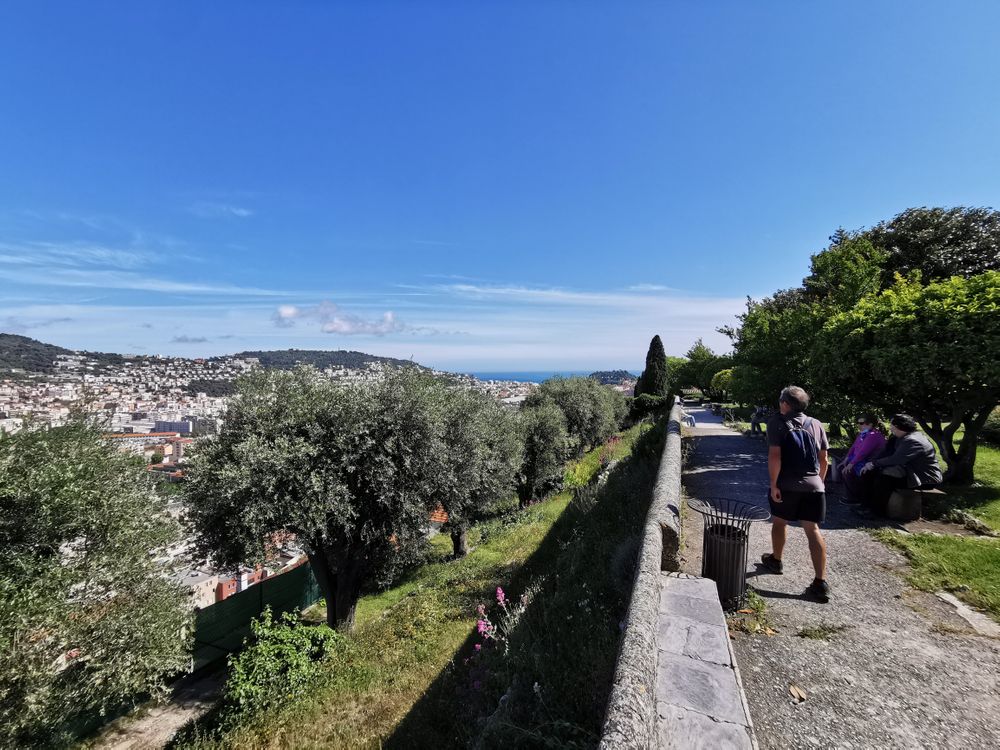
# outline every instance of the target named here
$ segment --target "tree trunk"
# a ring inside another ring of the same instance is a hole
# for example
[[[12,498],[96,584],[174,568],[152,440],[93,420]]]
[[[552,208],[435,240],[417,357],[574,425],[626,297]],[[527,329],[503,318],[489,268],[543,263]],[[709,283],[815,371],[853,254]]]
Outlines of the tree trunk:
[[[336,599],[334,608],[336,625],[332,626],[349,633],[354,627],[357,602],[360,594],[361,579],[359,565],[351,560],[337,576]]]
[[[341,556],[323,548],[306,552],[326,604],[326,622],[330,628],[351,631],[354,626],[356,605],[359,597],[362,578],[359,563],[344,555],[345,561],[337,566],[329,561]]]
[[[466,556],[469,550],[468,545],[467,528],[463,527],[452,529],[450,533],[453,546],[454,558],[460,558]]]
[[[938,446],[947,466],[943,479],[944,483],[952,485],[966,485],[974,482],[974,469],[977,452],[979,434],[994,406],[990,405],[980,410],[978,414],[971,412],[953,416],[951,423],[943,427],[933,424],[922,423],[925,429]],[[957,449],[954,444],[954,436],[960,426],[964,428],[964,433]]]
[[[526,481],[524,483],[520,483],[517,488],[517,492],[519,500],[519,508],[522,509],[526,508],[531,502],[533,491],[533,484]]]

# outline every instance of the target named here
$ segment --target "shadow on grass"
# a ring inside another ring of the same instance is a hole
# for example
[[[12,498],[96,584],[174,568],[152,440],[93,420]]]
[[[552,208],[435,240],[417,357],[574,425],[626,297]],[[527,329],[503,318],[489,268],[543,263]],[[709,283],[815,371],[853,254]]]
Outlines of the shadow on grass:
[[[639,542],[666,433],[663,422],[637,440],[631,456],[618,464],[603,485],[581,488],[536,549],[511,575],[506,590],[512,601],[531,588],[532,596],[507,635],[507,645],[486,643],[480,653],[473,649],[482,639],[474,630],[384,743],[387,748],[436,747],[586,747],[596,745],[613,676],[620,635],[620,623],[627,609]],[[494,601],[493,591],[482,591],[483,603]]]

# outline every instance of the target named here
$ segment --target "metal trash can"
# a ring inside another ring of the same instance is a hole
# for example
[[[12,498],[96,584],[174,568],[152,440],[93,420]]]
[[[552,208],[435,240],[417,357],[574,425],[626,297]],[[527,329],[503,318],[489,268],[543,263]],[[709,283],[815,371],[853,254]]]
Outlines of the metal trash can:
[[[744,605],[746,600],[746,575],[750,524],[755,521],[764,521],[771,517],[768,509],[754,504],[723,498],[706,499],[688,499],[688,506],[703,516],[704,522],[701,575],[716,582],[721,604],[725,610],[734,610]]]

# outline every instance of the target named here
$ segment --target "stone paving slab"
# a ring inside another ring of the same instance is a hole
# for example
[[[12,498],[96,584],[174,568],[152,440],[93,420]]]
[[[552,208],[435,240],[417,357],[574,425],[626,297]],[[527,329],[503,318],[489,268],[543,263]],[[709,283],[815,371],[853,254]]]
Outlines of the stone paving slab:
[[[663,750],[757,750],[746,726],[717,720],[699,712],[663,703],[658,703],[658,748]]]
[[[663,573],[661,579],[657,648],[656,695],[658,748],[756,748],[751,721],[730,645],[727,627],[715,584],[709,580],[683,574]]]

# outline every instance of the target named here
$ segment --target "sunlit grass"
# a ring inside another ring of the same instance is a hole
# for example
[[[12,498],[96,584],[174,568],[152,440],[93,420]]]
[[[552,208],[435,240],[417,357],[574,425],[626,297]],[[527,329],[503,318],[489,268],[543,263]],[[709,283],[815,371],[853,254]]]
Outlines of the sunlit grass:
[[[874,533],[878,539],[902,550],[910,562],[911,570],[907,576],[908,581],[917,588],[928,591],[951,590],[968,603],[988,611],[1000,621],[1000,540],[983,537],[965,537],[924,534],[909,535],[889,530],[880,530]]]
[[[182,747],[292,748],[379,747],[446,668],[457,658],[475,626],[475,605],[492,600],[497,585],[516,589],[546,572],[561,552],[558,545],[542,544],[573,499],[569,489],[519,512],[515,506],[470,530],[471,554],[459,560],[451,560],[451,543],[445,534],[431,541],[431,561],[414,572],[409,579],[385,591],[364,596],[358,604],[355,630],[331,662],[328,676],[305,700],[246,719],[219,732],[218,716],[204,720],[198,728],[188,729],[175,745]],[[574,481],[588,483],[601,470],[600,449],[596,449],[573,464]],[[612,458],[625,458],[647,425],[639,425],[624,432],[613,447]],[[434,740],[437,746],[462,746],[468,738],[450,730]],[[323,621],[325,614],[322,602],[305,613],[310,620]]]

